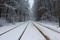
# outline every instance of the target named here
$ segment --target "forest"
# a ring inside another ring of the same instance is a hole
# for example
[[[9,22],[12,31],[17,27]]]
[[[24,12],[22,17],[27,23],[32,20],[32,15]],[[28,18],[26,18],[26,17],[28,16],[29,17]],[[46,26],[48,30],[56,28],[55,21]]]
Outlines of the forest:
[[[7,23],[5,22],[9,23],[20,22],[30,21],[28,20],[37,21],[51,21],[59,23],[60,26],[60,0],[34,0],[34,4],[32,8],[30,10],[29,5],[28,1],[30,0],[0,0],[0,24]]]

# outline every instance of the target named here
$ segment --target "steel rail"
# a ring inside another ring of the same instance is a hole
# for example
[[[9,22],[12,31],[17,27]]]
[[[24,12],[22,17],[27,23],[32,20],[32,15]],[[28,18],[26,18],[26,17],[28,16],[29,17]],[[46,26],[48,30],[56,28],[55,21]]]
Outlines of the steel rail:
[[[20,24],[15,27],[8,30],[0,34],[0,36],[1,36],[15,29],[24,24],[25,23],[21,24]]]
[[[33,24],[37,30],[41,33],[46,40],[50,40],[48,36],[43,33],[34,23]]]
[[[57,31],[53,29],[43,25],[43,24],[36,23],[40,25],[41,25],[41,26],[49,29],[60,34],[60,32]]]
[[[27,28],[29,23],[28,23],[22,33],[18,39],[18,40],[22,40],[21,39]]]

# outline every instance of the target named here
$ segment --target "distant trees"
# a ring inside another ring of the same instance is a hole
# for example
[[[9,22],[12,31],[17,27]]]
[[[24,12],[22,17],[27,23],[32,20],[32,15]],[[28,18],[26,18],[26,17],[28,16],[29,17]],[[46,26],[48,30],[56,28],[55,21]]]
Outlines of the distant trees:
[[[0,17],[3,18],[1,17],[5,18],[8,22],[19,22],[27,20],[25,19],[27,14],[28,14],[28,10],[29,12],[28,8],[29,4],[28,6],[28,1],[22,0],[0,0]],[[2,12],[2,10],[3,10],[3,11]]]
[[[0,0],[0,16],[1,18],[2,7],[1,3],[2,5],[4,1],[2,0]]]
[[[60,25],[60,0],[57,0],[57,11],[56,9],[59,21],[59,27]]]
[[[42,18],[44,14],[48,13],[50,16],[51,14],[50,18],[55,18],[57,19],[57,14],[56,16],[57,12],[56,13],[57,5],[57,0],[35,0],[34,7],[33,8],[34,14],[37,14],[35,16],[37,21],[40,21],[41,20],[41,16]],[[47,15],[46,15],[47,17],[49,16]],[[56,19],[54,19],[54,20],[55,20]]]
[[[40,21],[43,14],[48,11],[47,9],[43,8],[39,9],[41,10],[37,10],[36,17],[37,19],[35,20]]]

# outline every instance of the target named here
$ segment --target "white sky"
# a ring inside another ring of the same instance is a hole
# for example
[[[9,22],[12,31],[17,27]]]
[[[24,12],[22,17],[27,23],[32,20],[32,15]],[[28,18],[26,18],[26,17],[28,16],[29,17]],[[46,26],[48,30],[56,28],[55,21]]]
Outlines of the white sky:
[[[31,7],[32,9],[33,3],[34,5],[34,0],[29,0],[30,9]]]

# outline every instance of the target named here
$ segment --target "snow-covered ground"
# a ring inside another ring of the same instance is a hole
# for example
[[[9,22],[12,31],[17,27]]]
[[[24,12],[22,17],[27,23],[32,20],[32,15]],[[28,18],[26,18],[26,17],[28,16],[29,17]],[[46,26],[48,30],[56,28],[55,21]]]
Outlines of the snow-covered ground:
[[[59,27],[59,23],[58,22],[50,21],[40,21],[40,24],[42,24],[46,26],[57,27],[55,28]]]
[[[56,31],[60,33],[60,28],[58,23],[55,22],[45,21],[40,22],[42,21],[38,22],[36,23],[38,23],[42,26],[44,26],[51,29]]]
[[[22,33],[24,29],[28,23],[27,21],[26,23],[21,26],[18,27],[8,32],[1,36],[0,35],[0,40],[18,40],[18,39]],[[0,29],[0,31],[1,31],[1,30]]]
[[[53,26],[52,27],[49,25],[47,23],[45,24],[41,22],[33,22],[34,21],[22,22],[22,23],[17,23],[14,25],[13,26],[16,26],[16,25],[21,25],[16,28],[4,34],[5,34],[0,36],[0,40],[19,40],[20,39],[20,40],[47,40],[48,39],[48,40],[60,40],[60,32],[57,27],[53,27]],[[5,28],[5,27],[1,28],[0,32],[2,33],[3,29],[5,30],[9,28]],[[24,34],[21,36],[22,32],[24,31]],[[25,28],[27,29],[24,31]],[[44,25],[44,26],[41,26]],[[38,27],[36,28],[36,27]],[[39,28],[37,29],[37,28]],[[39,31],[39,30],[41,30]],[[44,33],[42,34],[42,33]],[[45,34],[43,35],[43,34]],[[42,24],[42,25],[41,24]],[[12,25],[11,25],[12,26]],[[46,26],[46,27],[45,26]],[[9,27],[10,28],[10,27]],[[26,27],[27,27],[27,28]],[[48,27],[48,28],[47,28]],[[21,38],[20,38],[21,37]]]
[[[2,34],[3,33],[16,27],[23,24],[25,22],[19,22],[21,23],[10,24],[0,27],[0,34]]]
[[[47,40],[40,34],[42,33],[38,33],[40,32],[31,24],[33,23],[30,23],[27,28],[24,34],[21,39],[22,40]]]
[[[49,29],[42,26],[36,23],[35,22],[36,27],[37,25],[39,29],[51,40],[60,40],[60,33],[58,33]]]

